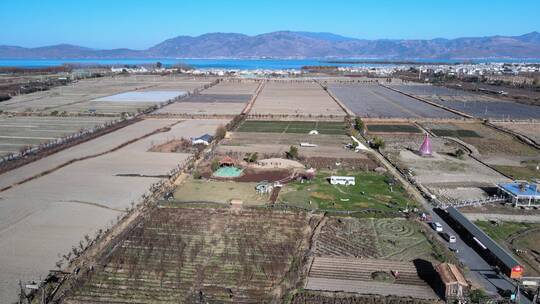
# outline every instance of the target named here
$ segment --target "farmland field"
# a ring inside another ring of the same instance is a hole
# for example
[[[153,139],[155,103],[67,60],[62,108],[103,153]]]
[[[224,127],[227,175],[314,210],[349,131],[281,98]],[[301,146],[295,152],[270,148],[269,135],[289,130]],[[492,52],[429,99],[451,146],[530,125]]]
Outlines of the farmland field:
[[[359,116],[363,117],[382,118],[460,118],[452,113],[399,93],[378,85],[344,84],[332,84],[329,87],[340,100],[351,110]]]
[[[452,129],[434,129],[430,130],[436,135],[439,136],[454,137],[458,138],[463,137],[481,137],[476,132],[472,130],[460,129],[450,130]]]
[[[233,212],[222,209],[161,208],[154,211],[127,234],[111,252],[105,252],[93,274],[67,298],[67,303],[77,303],[90,301],[94,303],[127,302],[136,303],[150,302],[155,303],[190,303],[200,301],[212,303],[264,303],[277,302],[297,280],[301,261],[299,257],[307,248],[307,238],[311,235],[310,216],[306,214],[248,210]]]
[[[173,114],[196,115],[239,115],[251,99],[254,92],[258,85],[256,82],[242,82],[222,81],[220,83],[202,91],[201,94],[189,96],[156,111],[159,114]]]
[[[488,96],[481,94],[477,94],[438,86],[410,84],[412,85],[392,85],[392,87],[400,91],[413,95],[424,98],[439,104],[468,114],[476,117],[496,119],[540,119],[540,107],[511,102]]]
[[[346,114],[321,86],[312,81],[286,81],[282,82],[274,81],[269,81],[265,86],[255,102],[250,114],[259,115],[257,114],[282,116],[303,117],[309,118],[310,116],[317,117],[327,117],[331,116],[336,117],[342,117]]]
[[[310,269],[305,289],[311,290],[330,291],[342,291],[361,294],[376,294],[385,296],[389,295],[427,299],[439,299],[433,289],[429,286],[427,282],[420,278],[420,272],[429,272],[429,266],[424,267],[427,271],[411,262],[408,262],[373,259],[343,258],[331,257],[315,257],[314,261]],[[399,271],[399,275],[396,279],[390,274],[390,270],[395,271]],[[386,277],[384,280],[377,279],[377,275]]]
[[[245,153],[250,153],[257,152],[260,156],[269,157],[284,157],[290,146],[294,146],[298,147],[299,154],[303,157],[328,157],[336,159],[343,158],[368,159],[366,155],[361,153],[356,153],[352,150],[344,148],[344,144],[352,142],[351,138],[345,135],[329,134],[309,135],[306,133],[284,133],[272,132],[268,133],[258,132],[232,132],[230,138],[224,140],[217,149],[222,153],[230,153],[241,154],[242,158]],[[298,144],[305,142],[317,145],[316,147],[302,147]]]
[[[368,133],[421,133],[421,130],[416,126],[412,124],[384,124],[370,123],[366,125],[366,126]]]
[[[17,96],[0,104],[0,110],[7,112],[37,112],[47,114],[55,111],[73,113],[87,113],[92,112],[119,115],[123,112],[129,112],[134,113],[152,106],[159,102],[163,102],[162,97],[158,100],[120,102],[114,101],[100,101],[96,99],[121,93],[134,91],[141,92],[168,91],[183,91],[190,92],[212,82],[213,79],[207,78],[194,79],[185,77],[136,75],[138,76],[131,76],[106,77],[94,79],[81,80],[66,86],[55,87],[49,91],[43,91]]]
[[[0,156],[19,151],[23,147],[34,146],[76,133],[82,129],[90,129],[115,119],[111,117],[62,117],[16,116],[12,117],[4,116],[0,116]]]
[[[403,188],[397,184],[390,186],[389,183],[392,178],[373,172],[362,171],[350,172],[339,170],[335,172],[325,171],[319,171],[313,181],[304,183],[296,182],[287,185],[280,193],[278,201],[285,202],[292,205],[300,206],[311,209],[340,210],[359,211],[366,210],[385,213],[396,213],[401,209],[405,209],[407,206],[412,207],[413,202],[407,199],[407,195]],[[349,176],[354,176],[356,179],[356,185],[331,185],[327,179],[330,175]]]
[[[338,134],[342,135],[345,134],[345,124],[342,122],[330,122],[308,121],[263,121],[247,120],[236,130],[239,132],[253,132],[276,133],[302,133],[307,134],[312,130],[317,130],[321,134]]]
[[[355,218],[333,217],[328,219],[314,243],[315,253],[318,256],[354,257],[363,258],[377,258],[391,260],[406,261],[410,261],[416,258],[424,258],[428,260],[434,260],[431,247],[426,238],[420,231],[417,223],[405,219],[395,218],[380,219],[364,218]]]

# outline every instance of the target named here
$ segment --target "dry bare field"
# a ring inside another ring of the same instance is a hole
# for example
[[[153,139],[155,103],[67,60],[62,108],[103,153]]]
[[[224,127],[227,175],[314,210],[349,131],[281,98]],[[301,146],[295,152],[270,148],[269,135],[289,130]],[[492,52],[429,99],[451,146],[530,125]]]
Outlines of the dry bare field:
[[[95,101],[96,99],[124,92],[133,91],[192,91],[207,84],[211,83],[212,79],[208,78],[195,79],[186,77],[166,76],[148,76],[138,75],[136,76],[121,76],[82,80],[67,86],[62,86],[54,88],[49,91],[37,92],[29,94],[16,96],[9,100],[0,104],[0,110],[8,112],[30,112],[49,113],[55,111],[61,112],[66,111],[70,113],[87,113],[93,109],[98,113],[120,114],[122,112],[135,112],[139,109],[144,109],[157,103],[155,102],[117,102]]]
[[[147,152],[152,145],[165,142],[172,138],[197,136],[206,133],[213,133],[217,126],[226,122],[219,120],[192,120],[179,122],[175,120],[157,119],[148,119],[58,153],[2,175],[2,184],[11,184],[57,166],[74,159],[107,151],[124,143],[169,125],[171,128],[137,141],[112,152],[72,163],[53,172],[13,187],[0,193],[0,265],[6,265],[0,276],[0,294],[14,296],[18,280],[32,280],[44,275],[58,259],[57,255],[66,253],[83,238],[84,234],[93,235],[99,228],[105,228],[133,202],[146,193],[151,185],[157,182],[170,171],[182,165],[190,155],[183,153],[169,153]]]
[[[317,83],[310,81],[283,81],[285,82],[269,81],[265,86],[256,101],[250,114],[254,115],[261,114],[269,115],[298,116],[306,117],[311,116],[326,116],[342,117],[346,114],[331,97]]]
[[[126,235],[110,252],[104,252],[93,272],[68,295],[65,303],[91,302],[96,303],[195,303],[201,301],[209,303],[278,303],[298,279],[302,255],[307,248],[307,242],[312,230],[311,223],[312,216],[302,213],[291,213],[256,210],[231,211],[224,209],[159,208],[155,210]]]
[[[49,142],[69,135],[77,132],[83,129],[91,129],[110,121],[114,120],[114,118],[108,117],[48,117],[30,116],[26,117],[20,116],[15,116],[11,117],[5,116],[0,116],[0,156],[9,154],[14,152],[18,152],[23,148],[37,145]]]

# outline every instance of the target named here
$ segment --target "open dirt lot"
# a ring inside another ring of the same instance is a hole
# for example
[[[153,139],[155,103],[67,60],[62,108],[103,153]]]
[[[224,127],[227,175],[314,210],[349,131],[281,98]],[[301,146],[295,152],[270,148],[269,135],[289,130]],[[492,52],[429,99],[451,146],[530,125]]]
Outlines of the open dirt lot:
[[[160,101],[142,102],[126,102],[96,101],[96,99],[130,91],[146,92],[151,91],[192,91],[207,84],[211,83],[213,79],[207,78],[196,79],[192,78],[171,76],[139,76],[121,76],[82,80],[67,86],[56,87],[51,90],[16,96],[11,99],[0,104],[0,110],[8,112],[32,112],[49,113],[55,111],[73,113],[87,113],[91,110],[97,113],[118,114],[122,112],[134,112],[154,105]]]
[[[9,117],[4,115],[0,117],[0,156],[20,151],[20,149],[30,146],[34,146],[61,138],[84,129],[90,129],[94,127],[113,120],[111,117],[46,117],[30,116],[26,117],[20,116]]]
[[[347,107],[359,116],[363,117],[382,118],[460,118],[452,113],[399,93],[378,85],[350,84],[331,84],[329,87],[339,100],[344,103]]]
[[[127,207],[146,193],[151,185],[157,182],[170,171],[183,165],[190,155],[185,153],[167,153],[147,152],[154,144],[167,142],[170,138],[198,136],[205,133],[213,133],[217,126],[226,122],[219,120],[191,120],[180,122],[176,120],[156,119],[148,119],[117,131],[62,151],[2,175],[1,182],[4,186],[14,185],[13,187],[0,193],[0,264],[6,266],[0,275],[0,294],[12,298],[15,294],[18,280],[32,280],[44,275],[58,259],[57,255],[67,253],[85,234],[92,235],[99,229],[109,224]],[[55,170],[55,168],[75,159],[110,151],[102,155],[77,161]],[[51,169],[50,173],[21,184],[15,184]],[[170,125],[154,135],[139,139],[143,135]],[[122,147],[121,145],[133,139],[137,141]]]
[[[400,91],[423,98],[439,104],[471,115],[477,117],[493,119],[540,119],[540,107],[512,102],[481,94],[478,94],[436,86],[416,84],[408,84],[404,85],[392,85],[392,87]]]
[[[201,298],[207,303],[277,303],[297,281],[301,267],[301,256],[307,248],[307,242],[312,230],[312,217],[307,214],[249,210],[234,212],[223,209],[211,209],[161,208],[155,210],[126,235],[111,252],[104,252],[93,273],[67,296],[66,303],[77,303],[89,301],[96,303],[126,302],[133,303],[165,303],[178,302],[187,303],[198,302]]]
[[[257,194],[255,190],[257,183],[253,182],[213,181],[215,180],[194,180],[190,179],[177,188],[174,192],[174,202],[210,202],[226,204],[234,199],[238,199],[242,201],[244,205],[261,205],[269,202],[270,197],[269,194]]]
[[[230,138],[223,141],[217,150],[222,153],[232,152],[241,154],[242,156],[246,153],[258,152],[261,157],[284,156],[285,152],[289,150],[290,146],[294,145],[298,147],[299,155],[305,157],[315,157],[348,158],[363,158],[367,159],[367,156],[361,153],[356,153],[343,147],[344,144],[351,142],[350,138],[344,135],[326,135],[322,134],[318,135],[272,133],[246,132],[232,132]],[[317,147],[299,147],[299,144],[305,142],[318,145]]]
[[[264,88],[258,97],[250,113],[254,115],[260,114],[282,116],[300,116],[304,117],[313,116],[326,116],[342,117],[346,114],[330,96],[322,89],[320,85],[310,81],[300,82],[296,81],[280,82],[273,82],[271,81],[266,83]]]

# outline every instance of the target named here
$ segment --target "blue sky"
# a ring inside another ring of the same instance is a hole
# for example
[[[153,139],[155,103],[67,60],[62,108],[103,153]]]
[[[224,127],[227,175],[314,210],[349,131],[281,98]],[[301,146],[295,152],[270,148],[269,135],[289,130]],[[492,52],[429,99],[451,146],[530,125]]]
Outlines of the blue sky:
[[[198,35],[210,32],[236,32],[252,35],[279,30],[290,30],[323,32],[331,32],[347,36],[367,39],[390,38],[424,39],[441,37],[450,38],[467,36],[506,35],[517,35],[540,30],[540,0],[515,0],[511,1],[497,0],[401,0],[355,0],[247,0],[212,1],[208,0],[129,0],[0,0],[0,45],[16,45],[32,47],[62,43],[67,43],[96,48],[110,48],[127,47],[137,49],[144,49],[162,41],[180,35]]]

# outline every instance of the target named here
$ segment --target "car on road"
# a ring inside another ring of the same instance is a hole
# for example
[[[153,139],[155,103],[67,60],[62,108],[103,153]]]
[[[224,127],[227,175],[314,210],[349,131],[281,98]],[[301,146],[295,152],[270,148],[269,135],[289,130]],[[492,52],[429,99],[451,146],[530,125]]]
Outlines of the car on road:
[[[446,240],[447,242],[451,243],[455,243],[457,240],[455,236],[453,235],[451,235],[447,233],[442,233],[440,234],[442,238]]]
[[[449,250],[456,253],[459,253],[459,250],[456,248],[452,247],[448,247]]]
[[[443,230],[443,229],[442,225],[438,222],[431,222],[431,225],[433,229],[437,232],[442,232]]]

